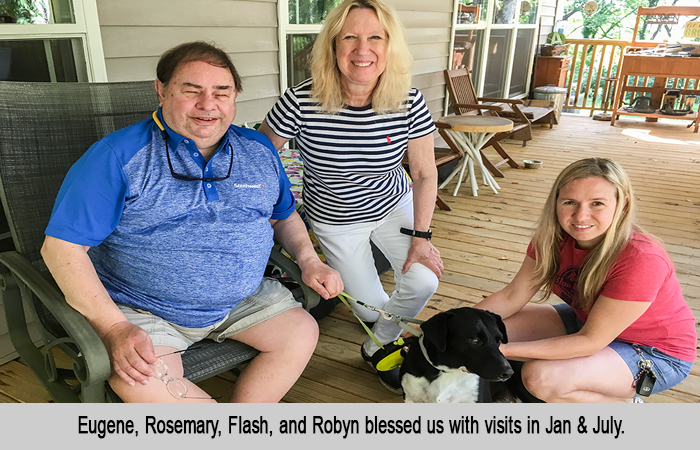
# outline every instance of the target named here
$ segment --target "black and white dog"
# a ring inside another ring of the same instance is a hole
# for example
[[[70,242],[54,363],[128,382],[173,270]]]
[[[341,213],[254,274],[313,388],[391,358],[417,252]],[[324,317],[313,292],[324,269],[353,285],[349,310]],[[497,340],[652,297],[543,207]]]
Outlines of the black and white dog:
[[[400,369],[401,382],[404,393],[404,401],[410,403],[439,403],[444,402],[459,403],[490,402],[489,381],[505,381],[514,373],[508,361],[499,350],[500,342],[507,343],[506,329],[500,317],[496,314],[466,306],[437,314],[421,325],[423,334],[420,338],[414,337],[405,340],[409,348]]]

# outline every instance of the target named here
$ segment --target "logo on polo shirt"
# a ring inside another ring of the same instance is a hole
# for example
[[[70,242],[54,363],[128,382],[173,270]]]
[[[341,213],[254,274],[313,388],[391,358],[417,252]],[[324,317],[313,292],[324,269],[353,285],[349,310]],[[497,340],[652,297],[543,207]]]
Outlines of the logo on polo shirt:
[[[264,188],[264,185],[260,184],[242,184],[236,183],[233,185],[237,188],[252,189],[259,189]]]

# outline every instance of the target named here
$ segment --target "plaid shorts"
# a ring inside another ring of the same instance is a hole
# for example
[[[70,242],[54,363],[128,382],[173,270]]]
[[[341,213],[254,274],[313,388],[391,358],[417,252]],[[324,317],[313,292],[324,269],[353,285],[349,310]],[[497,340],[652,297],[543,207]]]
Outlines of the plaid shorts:
[[[277,281],[271,278],[263,278],[261,284],[252,294],[241,301],[231,310],[227,316],[217,323],[201,328],[195,328],[183,327],[165,320],[146,311],[136,309],[120,304],[118,306],[129,322],[142,328],[148,333],[154,346],[165,346],[180,350],[184,350],[196,342],[206,338],[219,342],[290,309],[302,306],[294,298],[291,292]]]

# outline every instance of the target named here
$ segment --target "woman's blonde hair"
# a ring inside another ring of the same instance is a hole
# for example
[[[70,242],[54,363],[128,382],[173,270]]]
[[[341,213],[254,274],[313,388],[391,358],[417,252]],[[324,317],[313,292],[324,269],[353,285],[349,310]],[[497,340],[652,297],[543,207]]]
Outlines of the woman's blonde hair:
[[[335,57],[335,40],[344,25],[349,11],[356,8],[365,8],[374,11],[387,35],[386,68],[379,78],[371,97],[372,107],[375,112],[382,113],[399,110],[408,94],[411,82],[412,57],[405,42],[403,27],[396,17],[394,10],[379,0],[345,0],[327,15],[323,27],[316,40],[312,52],[311,73],[313,84],[311,93],[325,111],[335,112],[341,109],[346,102],[340,80],[340,74]]]
[[[611,183],[616,189],[615,195],[617,202],[612,222],[601,241],[586,256],[578,272],[576,307],[588,313],[599,294],[611,268],[635,231],[643,232],[635,222],[635,212],[636,208],[634,194],[627,174],[621,166],[613,160],[605,158],[589,158],[574,162],[564,169],[557,178],[547,199],[533,237],[533,245],[536,257],[535,284],[543,286],[543,299],[551,295],[559,268],[561,244],[566,234],[559,222],[557,214],[557,202],[561,189],[568,183],[576,179],[595,177],[600,177]]]

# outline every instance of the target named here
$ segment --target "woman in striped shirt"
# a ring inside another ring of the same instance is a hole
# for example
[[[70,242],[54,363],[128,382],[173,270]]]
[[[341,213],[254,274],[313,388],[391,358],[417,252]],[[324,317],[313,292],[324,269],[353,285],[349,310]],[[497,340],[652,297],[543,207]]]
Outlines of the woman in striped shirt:
[[[260,129],[278,149],[294,137],[304,162],[304,181],[303,200],[308,219],[330,266],[340,271],[348,295],[397,315],[415,317],[436,290],[443,267],[438,251],[430,242],[430,226],[437,193],[437,172],[434,162],[433,136],[434,125],[421,92],[410,87],[412,59],[405,43],[402,27],[393,10],[379,0],[346,0],[328,14],[314,47],[311,68],[312,78],[286,91],[267,116]],[[378,347],[369,337],[361,347],[362,357],[375,369],[381,360],[398,348],[399,326],[364,308],[357,308],[356,313],[366,322],[375,322],[372,331],[384,348]],[[387,257],[394,269],[396,285],[390,298],[385,292],[374,267],[370,241]],[[392,391],[401,393],[397,368],[378,371],[381,382]],[[408,156],[413,185],[401,165],[404,154]]]

